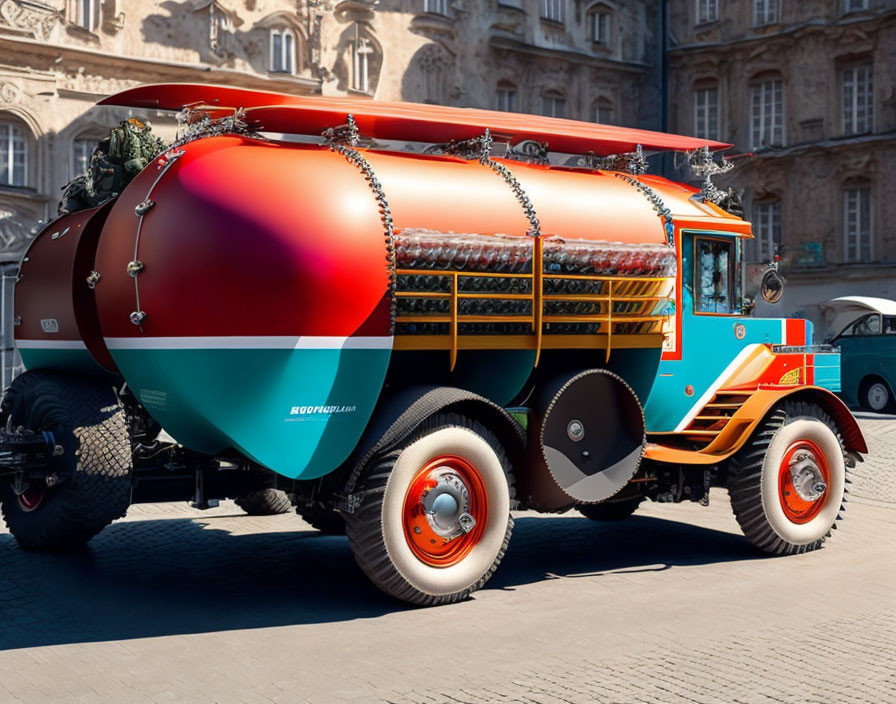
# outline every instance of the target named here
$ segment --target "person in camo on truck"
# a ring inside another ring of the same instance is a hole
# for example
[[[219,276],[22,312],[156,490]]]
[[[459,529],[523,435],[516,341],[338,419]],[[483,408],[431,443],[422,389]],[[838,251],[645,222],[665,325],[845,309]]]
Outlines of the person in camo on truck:
[[[644,500],[709,502],[711,487],[726,487],[746,538],[773,555],[820,548],[842,512],[849,469],[867,448],[854,418],[838,399],[839,357],[829,348],[811,346],[812,327],[804,320],[754,319],[744,314],[740,252],[751,231],[731,199],[707,182],[701,190],[646,173],[645,155],[674,150],[712,172],[717,142],[568,120],[421,105],[302,97],[216,86],[175,84],[138,87],[101,101],[130,108],[181,111],[183,132],[106,201],[65,213],[42,230],[23,260],[15,297],[17,345],[27,370],[7,390],[2,407],[2,513],[11,532],[25,549],[56,550],[81,546],[136,501],[188,500],[201,508],[231,496],[257,511],[282,509],[287,495],[300,515],[327,532],[345,532],[359,566],[379,589],[406,602],[428,605],[459,601],[484,585],[498,566],[512,534],[511,509],[572,510],[598,520],[624,518]]]

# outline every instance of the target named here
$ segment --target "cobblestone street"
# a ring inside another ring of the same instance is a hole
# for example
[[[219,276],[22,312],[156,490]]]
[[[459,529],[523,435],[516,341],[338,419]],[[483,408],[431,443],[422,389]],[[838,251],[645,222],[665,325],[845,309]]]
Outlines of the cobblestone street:
[[[345,538],[323,537],[292,514],[251,519],[229,503],[204,513],[176,504],[136,506],[77,555],[25,554],[5,531],[0,538],[0,702],[368,702],[812,702],[896,702],[896,418],[860,414],[872,455],[857,468],[845,519],[823,550],[796,557],[770,558],[757,554],[740,534],[724,491],[714,491],[711,506],[647,504],[630,520],[616,525],[594,523],[574,513],[556,517],[521,512],[505,562],[484,590],[465,603],[434,609],[409,609],[381,597],[356,569]]]

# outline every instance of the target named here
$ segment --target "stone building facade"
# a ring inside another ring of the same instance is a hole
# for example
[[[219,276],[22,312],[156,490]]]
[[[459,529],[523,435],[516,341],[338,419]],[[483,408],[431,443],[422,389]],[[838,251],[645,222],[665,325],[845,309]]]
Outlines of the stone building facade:
[[[655,45],[658,19],[655,3],[605,0],[181,0],[0,0],[0,260],[17,261],[36,222],[54,216],[61,186],[83,169],[95,142],[132,111],[93,105],[102,97],[136,84],[172,81],[228,84],[300,94],[345,95],[530,112],[657,128],[659,86],[655,69],[661,56]],[[176,127],[170,115],[150,112],[137,115],[150,120],[161,137],[172,138]]]
[[[896,3],[891,0],[759,0],[728,2],[716,0],[674,0],[670,3],[669,86],[670,130],[720,139],[735,144],[732,154],[754,154],[738,161],[738,168],[716,181],[744,190],[747,217],[753,222],[756,239],[747,250],[752,275],[778,252],[787,284],[782,304],[756,312],[772,314],[808,312],[807,306],[839,295],[866,295],[896,298],[896,113]]]
[[[789,285],[785,300],[773,313],[792,312],[828,294],[871,293],[896,297],[896,233],[894,229],[896,161],[896,0],[438,0],[0,0],[0,262],[19,259],[35,223],[54,216],[61,186],[83,168],[95,142],[131,111],[93,105],[99,98],[136,84],[169,81],[216,83],[302,94],[343,95],[528,112],[707,136],[734,143],[734,152],[755,154],[720,181],[745,190],[746,207],[760,237],[749,252],[757,267],[779,250]],[[177,128],[170,115],[149,111],[137,115],[152,122],[161,137],[171,138]]]

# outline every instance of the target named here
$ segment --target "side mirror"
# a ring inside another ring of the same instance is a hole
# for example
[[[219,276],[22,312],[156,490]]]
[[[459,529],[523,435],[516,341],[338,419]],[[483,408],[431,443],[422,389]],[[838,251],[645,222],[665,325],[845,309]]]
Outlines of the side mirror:
[[[762,274],[760,282],[759,291],[762,298],[769,303],[774,304],[780,301],[783,295],[784,287],[784,281],[775,268],[770,268]]]

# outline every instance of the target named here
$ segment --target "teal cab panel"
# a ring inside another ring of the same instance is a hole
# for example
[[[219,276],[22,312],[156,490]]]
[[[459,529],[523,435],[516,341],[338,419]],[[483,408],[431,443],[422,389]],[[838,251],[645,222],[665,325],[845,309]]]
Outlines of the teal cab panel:
[[[801,319],[752,318],[742,312],[742,236],[729,232],[682,229],[675,234],[680,256],[677,286],[679,286],[678,306],[668,326],[664,347],[655,382],[645,405],[646,429],[652,434],[684,431],[700,410],[741,366],[755,354],[758,346],[785,345],[801,348],[812,342],[812,322]],[[835,355],[829,354],[824,357],[821,379],[833,385],[837,376]],[[799,381],[812,383],[811,355],[805,355],[806,375]]]
[[[863,315],[843,328],[832,342],[841,349],[842,383],[841,396],[848,405],[865,407],[877,411],[887,410],[892,403],[894,386],[896,386],[896,315],[887,315],[877,310]],[[874,386],[882,384],[882,388]]]

